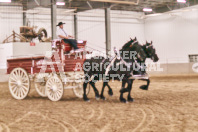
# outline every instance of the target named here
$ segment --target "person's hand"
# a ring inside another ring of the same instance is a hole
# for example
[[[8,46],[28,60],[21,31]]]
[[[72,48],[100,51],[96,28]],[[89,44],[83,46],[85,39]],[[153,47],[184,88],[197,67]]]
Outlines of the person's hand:
[[[69,35],[70,38],[75,38],[73,36]]]

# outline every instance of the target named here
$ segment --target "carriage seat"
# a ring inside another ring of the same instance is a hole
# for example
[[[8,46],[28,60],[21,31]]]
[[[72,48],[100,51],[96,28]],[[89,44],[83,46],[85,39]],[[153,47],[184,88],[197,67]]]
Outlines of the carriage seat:
[[[63,44],[63,48],[64,52],[68,52],[72,50],[73,48],[69,43],[65,43],[62,39],[61,42],[62,46]],[[86,44],[87,41],[84,41],[81,40],[77,41],[77,47],[80,48],[85,48]]]
[[[52,48],[59,49],[61,49],[62,48],[64,52],[70,52],[73,48],[69,43],[65,43],[63,40],[59,39],[54,39],[52,42]],[[77,47],[80,48],[85,48],[86,44],[87,41],[84,41],[81,40],[77,41]]]

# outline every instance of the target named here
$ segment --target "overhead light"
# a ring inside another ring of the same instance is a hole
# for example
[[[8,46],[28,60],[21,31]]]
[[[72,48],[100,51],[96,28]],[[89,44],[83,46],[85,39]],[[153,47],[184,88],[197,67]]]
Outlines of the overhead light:
[[[11,3],[11,0],[0,0],[0,2],[4,2]]]
[[[56,2],[56,5],[65,5],[65,2]]]
[[[186,0],[177,0],[177,2],[182,3],[186,3]]]
[[[152,8],[143,8],[143,11],[146,12],[152,12]]]

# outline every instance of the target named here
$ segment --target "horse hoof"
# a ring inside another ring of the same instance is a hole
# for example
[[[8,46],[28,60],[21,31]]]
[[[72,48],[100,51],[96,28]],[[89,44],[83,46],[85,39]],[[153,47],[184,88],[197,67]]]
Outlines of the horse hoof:
[[[113,91],[108,91],[109,96],[113,96]]]
[[[87,98],[83,100],[86,102],[90,102],[90,99]]]
[[[127,103],[126,99],[125,100],[124,98],[119,100],[123,103]]]
[[[91,100],[87,100],[85,101],[89,103],[90,101]]]
[[[130,102],[134,102],[134,99],[132,98],[128,98],[129,103]]]
[[[99,98],[103,99],[101,100],[106,100],[106,98],[104,96]]]
[[[140,89],[144,90],[148,90],[148,86],[147,85],[143,85],[139,87],[141,88]]]
[[[97,101],[101,99],[99,97],[95,97]]]

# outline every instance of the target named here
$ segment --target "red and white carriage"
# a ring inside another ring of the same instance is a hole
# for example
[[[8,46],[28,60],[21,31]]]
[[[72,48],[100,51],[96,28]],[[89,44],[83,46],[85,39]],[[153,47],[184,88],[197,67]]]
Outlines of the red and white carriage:
[[[30,89],[31,83],[29,82],[33,82],[37,92],[40,96],[45,97],[47,96],[50,100],[55,101],[60,100],[63,95],[65,89],[73,89],[74,93],[77,97],[82,98],[83,96],[83,85],[82,80],[84,76],[82,71],[82,67],[85,57],[85,50],[84,52],[69,54],[63,54],[72,49],[70,45],[58,40],[54,40],[52,43],[52,51],[47,55],[40,56],[36,55],[29,57],[12,57],[7,60],[7,73],[10,74],[9,81],[8,80],[9,88],[11,95],[16,99],[24,99],[28,94]],[[85,48],[86,44],[86,41],[78,41],[78,48]],[[89,94],[89,88],[86,93]],[[76,67],[78,63],[78,69]]]

